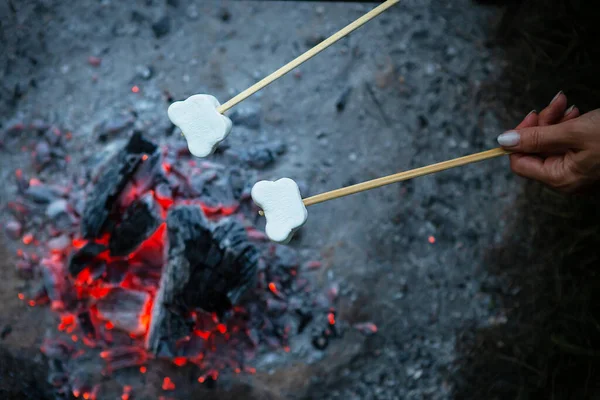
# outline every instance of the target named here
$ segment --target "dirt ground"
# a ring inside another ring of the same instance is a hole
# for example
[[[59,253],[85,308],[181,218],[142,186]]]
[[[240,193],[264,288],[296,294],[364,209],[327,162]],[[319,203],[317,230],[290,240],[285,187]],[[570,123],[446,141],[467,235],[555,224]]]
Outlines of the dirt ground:
[[[76,170],[80,159],[109,146],[120,134],[104,143],[99,141],[97,125],[126,113],[136,113],[136,126],[164,143],[172,141],[166,109],[171,99],[182,99],[196,93],[211,93],[223,102],[372,8],[373,4],[257,1],[178,1],[138,0],[129,2],[32,0],[1,3],[0,112],[3,131],[16,121],[44,120],[73,131],[71,168]],[[505,224],[517,215],[511,207],[518,183],[509,172],[507,160],[497,159],[310,207],[309,220],[291,246],[319,253],[326,266],[322,283],[335,276],[342,280],[340,317],[350,322],[372,320],[380,331],[363,343],[347,338],[348,361],[326,374],[308,375],[303,384],[278,382],[282,392],[298,390],[285,396],[324,399],[450,399],[456,336],[465,326],[478,327],[506,323],[506,316],[483,289],[489,278],[485,269],[485,251],[501,241]],[[288,150],[274,167],[261,171],[260,178],[290,177],[303,183],[304,197],[357,182],[491,148],[497,134],[516,121],[487,90],[486,83],[498,77],[503,59],[487,45],[491,27],[498,23],[499,10],[464,0],[450,2],[428,0],[404,2],[236,107],[240,114],[253,116],[254,121],[236,124],[228,142],[233,150],[264,140],[284,140]],[[43,334],[44,309],[28,308],[17,300],[19,284],[10,256],[1,258],[0,327],[10,325],[13,331],[0,344],[12,354],[30,354],[33,360]],[[1,148],[0,177],[6,184],[0,199],[5,204],[15,194],[14,169],[19,167],[29,174],[28,154],[7,147]],[[6,243],[12,255],[16,243]]]

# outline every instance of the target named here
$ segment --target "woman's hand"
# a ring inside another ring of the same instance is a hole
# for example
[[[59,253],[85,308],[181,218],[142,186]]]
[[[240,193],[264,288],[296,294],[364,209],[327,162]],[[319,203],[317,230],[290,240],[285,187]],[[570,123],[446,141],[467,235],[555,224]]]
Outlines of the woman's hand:
[[[497,139],[502,147],[516,153],[510,155],[511,169],[518,175],[539,181],[551,187],[564,192],[575,192],[600,181],[600,109],[581,115],[578,109],[573,106],[567,108],[567,97],[560,91],[545,109],[538,114],[534,111],[530,112],[516,129],[502,134]]]

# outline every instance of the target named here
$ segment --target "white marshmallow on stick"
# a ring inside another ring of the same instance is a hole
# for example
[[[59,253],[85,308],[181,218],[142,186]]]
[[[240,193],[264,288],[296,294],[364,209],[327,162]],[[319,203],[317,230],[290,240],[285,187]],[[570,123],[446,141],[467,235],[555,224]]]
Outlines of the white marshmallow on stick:
[[[232,121],[227,117],[221,114],[217,109],[220,105],[219,101],[213,96],[204,94],[198,94],[190,97],[184,101],[177,101],[170,105],[168,109],[168,115],[173,124],[180,128],[187,141],[189,150],[191,154],[199,158],[208,156],[214,152],[219,143],[223,141],[231,131],[232,125]]]
[[[206,157],[215,151],[219,143],[225,139],[231,130],[231,120],[221,114],[283,76],[377,16],[401,0],[387,0],[381,4],[288,63],[234,97],[222,105],[212,96],[204,94],[193,95],[184,101],[175,102],[169,107],[168,114],[172,123],[181,129],[187,141],[191,153],[197,157]]]
[[[299,188],[295,181],[289,178],[283,178],[276,181],[261,181],[255,184],[252,189],[251,194],[253,200],[263,211],[266,218],[266,225],[265,230],[268,237],[273,241],[284,244],[289,243],[294,233],[306,222],[308,214],[302,199]]]
[[[291,240],[293,233],[305,223],[308,215],[306,208],[311,205],[361,192],[394,183],[485,160],[509,154],[511,153],[501,147],[422,167],[386,176],[301,199],[297,183],[288,178],[283,178],[276,181],[261,181],[255,184],[251,192],[254,202],[263,210],[258,212],[265,216],[267,221],[266,228],[266,234],[273,241],[286,244]]]

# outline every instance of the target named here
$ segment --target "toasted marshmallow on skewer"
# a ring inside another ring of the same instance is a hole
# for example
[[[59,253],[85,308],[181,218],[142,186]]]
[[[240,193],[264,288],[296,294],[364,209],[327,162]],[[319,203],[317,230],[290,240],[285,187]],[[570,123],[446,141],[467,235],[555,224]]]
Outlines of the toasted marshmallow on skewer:
[[[266,226],[265,230],[268,237],[273,241],[284,244],[289,243],[295,231],[299,229],[306,222],[308,214],[302,199],[298,185],[291,179],[287,178],[283,178],[276,181],[261,181],[256,183],[253,187],[251,193],[252,198],[256,205],[262,209],[266,218]]]
[[[219,101],[213,96],[204,94],[197,94],[190,97],[183,101],[177,101],[170,105],[168,109],[168,116],[172,123],[180,128],[187,141],[191,154],[197,157],[205,157],[213,153],[216,149],[219,143],[223,141],[231,131],[232,123],[230,119],[220,113],[217,109],[220,105]]]

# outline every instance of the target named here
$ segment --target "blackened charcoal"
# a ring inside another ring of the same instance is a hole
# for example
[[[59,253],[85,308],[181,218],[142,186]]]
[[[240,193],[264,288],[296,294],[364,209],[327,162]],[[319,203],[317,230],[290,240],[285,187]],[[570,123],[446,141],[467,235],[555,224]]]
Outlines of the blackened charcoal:
[[[45,140],[41,140],[36,144],[35,151],[35,163],[38,170],[39,171],[51,161],[51,155],[50,148],[48,144]]]
[[[2,339],[2,340],[9,336],[12,331],[12,326],[8,324],[4,326],[0,332],[0,339]]]
[[[47,242],[47,246],[51,251],[56,252],[62,252],[68,249],[71,244],[71,240],[68,236],[63,234],[48,240]]]
[[[125,368],[138,367],[146,362],[147,362],[147,355],[143,349],[135,346],[124,345],[119,347],[113,348],[105,351],[106,368],[104,370],[103,374],[106,375],[118,370]],[[125,396],[119,396],[122,400]]]
[[[89,338],[96,338],[96,331],[89,311],[85,311],[78,314],[78,321],[81,328],[85,336]]]
[[[214,246],[218,246],[221,255],[220,259],[213,258],[214,266],[213,270],[220,274],[223,281],[218,285],[213,286],[216,291],[220,286],[225,293],[231,305],[235,305],[242,296],[252,285],[256,276],[256,272],[260,253],[256,247],[249,242],[244,228],[238,220],[232,218],[223,220],[214,228],[213,235]],[[200,307],[208,311],[214,311],[218,313],[225,311],[220,305],[216,304],[212,310],[208,307]]]
[[[67,362],[69,358],[73,351],[73,348],[68,344],[60,340],[56,339],[45,339],[40,349],[44,355],[50,359],[54,359]]]
[[[219,11],[219,16],[220,18],[223,22],[227,22],[231,19],[231,15],[228,9],[227,8],[223,8]]]
[[[229,173],[229,181],[234,199],[240,199],[248,185],[248,182],[242,170],[236,168],[232,168]]]
[[[68,375],[65,373],[60,373],[53,372],[55,373],[50,373],[48,376],[48,383],[57,388],[61,387],[67,383],[68,381]]]
[[[303,332],[313,319],[312,311],[311,310],[307,308],[308,309],[297,309],[296,312],[299,318],[299,320],[297,330],[298,334],[301,334]]]
[[[143,161],[144,156],[153,156],[159,151],[156,145],[144,139],[140,133],[134,133],[125,147],[111,159],[100,176],[92,191],[88,193],[82,219],[81,228],[83,237],[89,239],[96,238],[102,233],[109,216],[113,211],[122,191],[127,185],[138,168]]]
[[[119,115],[115,117],[110,118],[103,121],[94,128],[94,132],[97,137],[99,141],[103,142],[114,136],[127,130],[133,127],[135,120],[134,116],[129,114],[127,115]]]
[[[229,117],[234,125],[235,126],[242,125],[247,127],[251,129],[259,129],[261,124],[261,120],[259,111],[255,108],[248,108],[240,110],[235,110],[231,113]]]
[[[106,273],[103,278],[106,283],[111,285],[118,286],[124,279],[126,275],[129,268],[129,262],[126,260],[116,260],[118,261],[109,262],[106,266]]]
[[[11,239],[15,240],[19,238],[22,234],[22,224],[17,221],[13,219],[11,219],[4,224],[4,228],[6,233]]]
[[[62,199],[58,199],[49,204],[46,210],[46,214],[49,218],[53,219],[58,217],[58,216],[62,214],[66,214],[68,211],[68,203],[66,200]]]
[[[99,261],[90,265],[90,274],[89,279],[90,279],[94,280],[99,279],[105,276],[107,268],[107,264],[103,261]]]
[[[152,29],[154,34],[156,38],[160,38],[168,34],[170,30],[170,20],[168,16],[165,16],[156,22],[152,24]]]
[[[271,313],[273,315],[280,315],[284,313],[287,309],[287,303],[273,298],[268,298],[266,302],[267,310],[267,312]]]
[[[161,221],[160,213],[152,195],[148,193],[141,198],[133,202],[126,210],[120,223],[114,226],[109,241],[109,247],[111,256],[124,256],[131,253],[142,243],[151,236],[153,232],[157,229]]]
[[[56,192],[52,190],[49,186],[39,183],[41,184],[30,185],[25,191],[25,196],[30,199],[37,203],[42,204],[47,204],[53,201],[57,198]]]
[[[298,253],[289,247],[287,246],[276,245],[274,255],[269,259],[271,268],[286,270],[295,268],[299,267],[300,263],[300,259]]]
[[[143,157],[142,162],[136,171],[132,178],[133,183],[138,193],[142,193],[148,190],[158,182],[162,170],[161,168],[162,154],[158,149],[153,153],[148,155],[148,157]]]
[[[75,293],[70,280],[66,278],[65,264],[62,261],[54,258],[44,258],[42,261],[43,268],[40,268],[42,279],[42,285],[45,294],[52,303],[61,304],[68,309],[74,302],[75,298]]]
[[[176,341],[189,335],[191,327],[185,316],[191,311],[197,309],[222,315],[234,305],[254,282],[259,258],[259,250],[248,241],[244,228],[236,219],[225,219],[212,228],[199,207],[193,206],[178,206],[171,209],[167,218],[167,226],[169,247],[167,263],[163,271],[160,288],[153,307],[150,331],[148,335],[147,346],[154,354],[174,354]]]
[[[145,310],[146,305],[150,300],[150,295],[146,292],[121,288],[115,288],[105,296],[98,300],[97,305],[101,318],[111,321],[117,328],[136,335],[145,333],[145,326],[141,323]]]
[[[228,150],[228,153],[232,154],[240,160],[251,167],[261,169],[273,164],[281,155],[285,154],[287,149],[285,144],[280,141],[273,141],[273,142],[257,144],[249,147],[243,150]]]
[[[192,186],[199,196],[202,202],[210,206],[229,205],[235,203],[232,187],[227,176],[220,176],[214,171],[207,171],[199,175],[192,177],[191,182]]]
[[[171,209],[167,217],[167,224],[169,248],[167,260],[162,276],[159,290],[154,301],[151,318],[151,324],[146,343],[146,347],[155,354],[161,356],[168,356],[176,353],[175,342],[190,333],[191,327],[186,318],[187,311],[192,309],[193,305],[185,304],[182,297],[189,284],[192,271],[194,266],[186,257],[185,251],[187,246],[194,247],[194,243],[202,244],[207,241],[210,236],[210,226],[201,210],[197,207],[179,206]]]
[[[349,99],[350,95],[352,91],[352,87],[348,87],[348,88],[344,90],[336,102],[335,106],[337,111],[340,112],[344,111],[344,110]]]
[[[76,252],[72,255],[69,261],[69,273],[73,276],[77,276],[87,265],[99,262],[96,258],[101,253],[107,250],[106,246],[93,242],[88,242]]]

